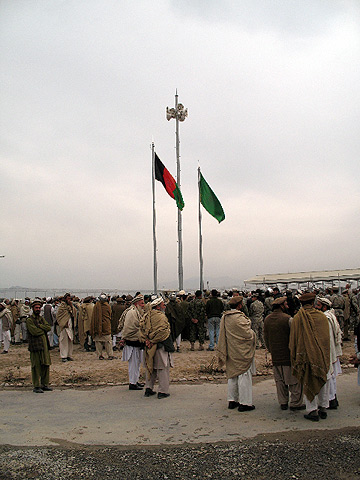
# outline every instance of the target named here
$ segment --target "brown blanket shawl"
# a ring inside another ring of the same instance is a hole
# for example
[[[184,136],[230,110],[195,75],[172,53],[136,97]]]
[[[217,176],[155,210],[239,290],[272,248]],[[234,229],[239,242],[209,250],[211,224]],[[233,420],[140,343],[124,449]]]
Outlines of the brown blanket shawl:
[[[79,312],[78,329],[79,341],[82,346],[84,345],[86,338],[86,333],[90,331],[91,323],[92,312],[94,307],[94,303],[83,303],[80,307]]]
[[[111,309],[110,305],[106,302],[102,302],[98,301],[95,305],[92,312],[90,333],[92,337],[98,336],[102,337],[102,336],[111,334]]]
[[[142,341],[149,340],[153,344],[151,348],[145,347],[145,364],[147,370],[150,376],[153,371],[153,362],[158,343],[165,341],[170,335],[170,325],[165,313],[158,310],[148,310],[144,316],[140,321],[140,330]]]
[[[329,325],[327,317],[320,311],[315,309],[312,305],[304,305],[294,317],[291,324],[289,345],[292,370],[293,374],[303,386],[305,394],[310,402],[317,395],[327,380],[327,375],[330,365],[330,346]]]
[[[251,328],[251,320],[245,316],[245,314],[238,310],[231,310],[225,312],[222,317],[220,324],[220,329],[219,340],[217,348],[217,352],[220,366],[226,365],[226,373],[228,380],[246,372],[250,367],[255,354],[256,344],[256,334]]]

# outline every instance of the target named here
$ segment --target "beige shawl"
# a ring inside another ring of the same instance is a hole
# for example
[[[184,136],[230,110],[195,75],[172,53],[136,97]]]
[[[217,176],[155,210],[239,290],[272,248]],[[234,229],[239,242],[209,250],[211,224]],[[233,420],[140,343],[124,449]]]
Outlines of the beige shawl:
[[[58,308],[56,316],[56,319],[61,331],[65,328],[69,327],[70,330],[72,327],[72,319],[75,319],[76,314],[76,310],[75,309],[72,305],[68,305],[65,301],[61,302]]]
[[[126,309],[123,313],[120,318],[119,325],[119,331],[123,330],[122,331],[122,339],[130,341],[140,341],[140,334],[139,329],[140,321],[143,316],[143,310],[133,305]]]
[[[321,311],[317,310],[311,305],[304,305],[294,317],[291,324],[289,344],[292,373],[299,381],[303,386],[305,395],[311,402],[321,389],[327,380],[327,376],[330,366],[330,344],[329,323],[327,318]]]
[[[91,319],[94,306],[94,304],[92,303],[83,303],[81,306],[81,315],[83,323],[84,332],[90,331]]]
[[[244,313],[238,310],[233,309],[224,313],[220,323],[220,329],[219,340],[217,348],[217,352],[220,366],[226,365],[226,373],[228,380],[246,372],[250,367],[255,356],[256,342],[256,334],[251,328],[251,323],[250,319],[246,317]]]
[[[154,356],[157,348],[157,344],[166,340],[170,335],[170,324],[164,312],[154,309],[147,309],[146,313],[140,321],[140,330],[142,341],[149,340],[153,345],[149,348],[145,346],[145,365],[150,376],[153,371],[153,366]]]

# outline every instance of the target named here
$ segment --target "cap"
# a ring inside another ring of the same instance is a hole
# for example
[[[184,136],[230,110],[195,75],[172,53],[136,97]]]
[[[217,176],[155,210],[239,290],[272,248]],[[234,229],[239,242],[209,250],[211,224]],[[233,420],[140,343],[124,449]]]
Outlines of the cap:
[[[274,300],[272,303],[273,307],[275,305],[281,305],[288,299],[285,296],[284,297],[280,297]]]
[[[239,305],[237,304],[242,303],[243,299],[243,297],[241,296],[234,296],[230,299],[229,304],[229,305],[234,306]]]
[[[164,302],[163,298],[162,297],[158,297],[152,301],[151,304],[152,307],[155,307],[159,305]]]

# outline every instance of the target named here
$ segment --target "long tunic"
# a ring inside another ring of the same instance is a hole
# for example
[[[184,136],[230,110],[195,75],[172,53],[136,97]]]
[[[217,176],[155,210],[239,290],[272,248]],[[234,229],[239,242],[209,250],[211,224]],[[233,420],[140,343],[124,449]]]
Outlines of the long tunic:
[[[12,323],[12,315],[10,310],[6,308],[1,312],[0,313],[0,317],[2,320],[2,331],[5,332],[11,329]]]
[[[47,332],[51,330],[50,325],[46,322],[44,318],[33,314],[27,318],[26,323],[27,328],[29,335],[33,337],[37,337],[36,341],[38,344],[39,351],[30,351],[30,355],[31,367],[34,367],[38,365],[44,365],[51,366],[51,360],[49,351],[48,347]],[[31,347],[31,338],[29,338],[29,350]]]

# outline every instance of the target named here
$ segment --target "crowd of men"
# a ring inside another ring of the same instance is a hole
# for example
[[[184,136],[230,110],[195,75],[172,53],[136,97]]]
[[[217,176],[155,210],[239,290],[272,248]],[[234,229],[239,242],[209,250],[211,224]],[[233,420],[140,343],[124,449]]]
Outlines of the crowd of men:
[[[360,315],[359,292],[347,286],[340,294],[338,286],[322,291],[315,289],[303,292],[280,291],[278,287],[243,293],[235,289],[221,294],[217,291],[196,291],[194,295],[181,291],[163,296],[135,294],[110,297],[104,293],[95,298],[89,296],[81,300],[69,293],[60,298],[51,298],[20,301],[4,299],[0,304],[0,340],[3,344],[3,354],[8,353],[11,344],[28,343],[34,392],[52,391],[49,385],[50,350],[58,346],[62,363],[73,361],[73,343],[79,343],[85,351],[96,351],[99,360],[114,359],[114,350],[122,350],[122,360],[128,362],[129,390],[145,390],[145,397],[155,396],[154,386],[157,379],[159,384],[157,398],[169,397],[170,368],[173,364],[172,353],[181,351],[181,343],[184,338],[190,340],[190,350],[194,351],[196,340],[203,351],[207,334],[210,342],[207,350],[212,351],[216,348],[220,366],[225,366],[228,380],[228,409],[236,408],[241,412],[255,409],[252,400],[252,376],[255,372],[255,352],[257,348],[266,348],[271,354],[278,401],[282,410],[308,410],[304,418],[313,421],[327,418],[327,409],[338,409],[336,376],[341,373],[340,359],[343,341],[350,341],[350,331],[357,333]],[[351,361],[358,365],[360,358],[358,340],[360,335],[355,335],[355,353]],[[139,382],[141,363],[146,367],[146,385]]]

